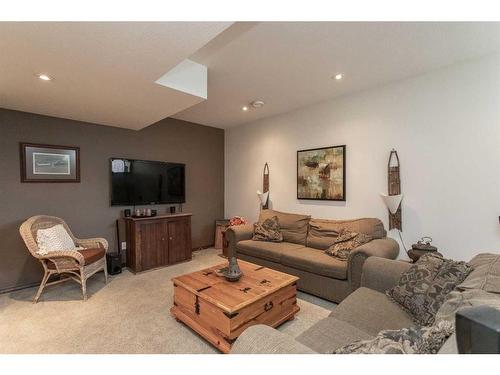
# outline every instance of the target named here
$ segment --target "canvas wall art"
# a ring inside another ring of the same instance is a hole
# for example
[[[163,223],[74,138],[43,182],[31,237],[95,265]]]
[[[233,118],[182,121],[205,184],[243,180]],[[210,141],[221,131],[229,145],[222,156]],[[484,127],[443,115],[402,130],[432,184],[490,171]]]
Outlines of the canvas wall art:
[[[301,199],[322,200],[345,201],[346,197],[345,190],[345,145],[303,150],[297,151],[297,198]]]
[[[20,143],[21,161],[21,182],[80,182],[79,147],[58,146],[52,145]]]

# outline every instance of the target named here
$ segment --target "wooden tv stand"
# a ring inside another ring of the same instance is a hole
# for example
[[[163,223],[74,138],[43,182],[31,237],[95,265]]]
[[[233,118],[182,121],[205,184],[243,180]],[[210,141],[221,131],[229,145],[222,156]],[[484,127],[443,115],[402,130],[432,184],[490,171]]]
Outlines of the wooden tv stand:
[[[185,213],[177,214],[135,218],[130,217],[125,219],[127,250],[127,267],[131,269],[134,273],[165,266],[192,259],[191,230],[191,214]]]

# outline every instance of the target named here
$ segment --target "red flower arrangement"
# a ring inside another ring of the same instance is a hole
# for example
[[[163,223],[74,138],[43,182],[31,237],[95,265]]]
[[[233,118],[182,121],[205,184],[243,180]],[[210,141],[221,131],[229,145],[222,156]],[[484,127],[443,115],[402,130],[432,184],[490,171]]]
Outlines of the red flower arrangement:
[[[230,226],[234,226],[243,225],[247,223],[247,222],[244,217],[238,216],[234,216],[229,220],[229,224]]]

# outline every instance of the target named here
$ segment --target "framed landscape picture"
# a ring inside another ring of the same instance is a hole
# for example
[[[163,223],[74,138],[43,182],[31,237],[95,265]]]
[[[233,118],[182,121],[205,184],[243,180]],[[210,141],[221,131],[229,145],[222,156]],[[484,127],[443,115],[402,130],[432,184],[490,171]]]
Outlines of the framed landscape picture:
[[[304,150],[297,151],[297,199],[321,200],[344,201],[346,200],[345,188],[346,184],[345,177],[345,145],[336,146]]]
[[[21,182],[80,182],[79,147],[48,145],[42,144],[20,143],[21,175]]]

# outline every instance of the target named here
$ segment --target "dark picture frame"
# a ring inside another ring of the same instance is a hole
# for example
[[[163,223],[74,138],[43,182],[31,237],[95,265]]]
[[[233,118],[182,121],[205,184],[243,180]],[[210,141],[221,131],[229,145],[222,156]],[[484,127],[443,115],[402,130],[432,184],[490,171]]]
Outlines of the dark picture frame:
[[[306,149],[297,151],[297,200],[341,201],[346,201],[346,145],[338,145],[318,148]],[[331,171],[339,169],[338,165],[332,168],[331,163],[322,168],[320,163],[322,155],[336,154],[335,158],[338,158],[339,151],[341,155],[341,177],[337,176],[337,179],[341,178],[341,183],[328,182]],[[311,184],[307,180],[308,177],[315,181],[316,187],[308,187],[307,184]],[[324,180],[323,184],[325,184],[321,192],[319,192],[321,180]],[[331,191],[338,190],[341,185],[341,193]],[[316,190],[316,194],[314,197],[312,191]],[[310,171],[305,170],[306,166]],[[324,176],[328,172],[328,177]]]
[[[80,147],[68,146],[28,143],[20,143],[21,181],[25,183],[80,183]]]

